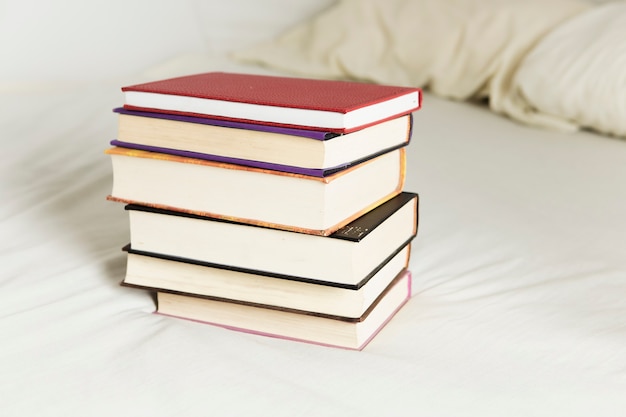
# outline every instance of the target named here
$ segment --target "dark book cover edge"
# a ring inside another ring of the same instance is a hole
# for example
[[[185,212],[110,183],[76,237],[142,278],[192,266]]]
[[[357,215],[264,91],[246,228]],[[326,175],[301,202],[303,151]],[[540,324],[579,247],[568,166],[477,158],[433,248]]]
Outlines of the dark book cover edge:
[[[403,268],[376,298],[360,317],[349,317],[327,314],[277,306],[220,297],[196,294],[187,292],[168,289],[164,289],[148,286],[127,283],[123,280],[120,284],[121,286],[143,290],[160,292],[184,296],[194,298],[234,304],[285,312],[311,316],[333,320],[356,323],[364,321],[380,302],[387,293],[408,273],[406,268]]]
[[[172,155],[183,157],[230,164],[288,173],[317,177],[327,177],[360,164],[389,152],[408,146],[408,142],[404,142],[391,148],[386,148],[362,158],[336,166],[322,169],[314,168],[306,168],[297,166],[272,163],[253,160],[228,157],[212,154],[201,153],[183,150],[130,143],[115,139],[110,141],[110,145],[125,148]]]
[[[413,199],[417,199],[416,204],[416,217],[418,216],[419,208],[419,194],[403,191],[397,195],[380,204],[368,212],[353,220],[329,235],[319,237],[326,238],[339,239],[357,242],[363,239],[373,231],[389,217]],[[183,217],[207,221],[213,221],[238,225],[244,225],[252,227],[260,227],[268,229],[279,230],[279,229],[265,226],[260,224],[251,224],[222,218],[205,216],[197,214],[134,203],[125,204],[125,210],[131,210],[147,212],[162,215],[167,215]],[[290,233],[302,233],[295,230],[288,230],[280,229],[283,232]]]
[[[225,270],[243,273],[253,275],[258,275],[273,278],[299,282],[308,284],[319,285],[355,291],[360,289],[368,282],[388,263],[400,252],[411,243],[416,235],[412,235],[381,262],[377,266],[358,282],[354,284],[339,283],[337,282],[320,280],[309,278],[252,269],[191,259],[182,257],[132,249],[130,244],[126,245],[122,250],[132,254],[160,259],[175,262],[185,263],[205,267]]]

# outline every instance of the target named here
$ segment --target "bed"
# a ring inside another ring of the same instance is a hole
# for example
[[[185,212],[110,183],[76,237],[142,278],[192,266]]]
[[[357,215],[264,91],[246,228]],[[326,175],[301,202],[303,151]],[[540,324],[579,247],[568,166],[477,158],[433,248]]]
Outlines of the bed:
[[[245,3],[250,8],[240,17],[268,24],[231,26],[239,19],[234,11],[205,37],[212,39],[238,38],[248,29],[246,48],[237,39],[226,45],[246,51],[234,57],[225,50],[180,50],[167,61],[92,79],[63,79],[1,83],[0,133],[5,154],[1,165],[0,250],[0,413],[3,417],[44,416],[255,416],[551,416],[623,416],[626,408],[626,142],[619,123],[626,115],[620,106],[615,117],[588,101],[604,118],[586,120],[543,110],[550,106],[574,111],[576,89],[569,83],[567,105],[533,103],[533,113],[513,99],[496,99],[503,89],[486,91],[484,79],[455,98],[433,74],[424,83],[423,108],[416,112],[412,142],[409,147],[406,189],[420,194],[420,229],[411,250],[410,268],[414,277],[412,299],[361,353],[252,335],[156,315],[153,293],[119,286],[126,268],[122,248],[129,240],[126,214],[119,204],[104,200],[111,187],[111,163],[103,152],[117,130],[112,109],[120,104],[122,84],[200,71],[222,70],[271,74],[296,74],[295,69],[259,63],[257,38],[272,42],[280,30],[328,9],[332,3],[304,2],[292,16],[280,18],[278,11],[290,2],[236,2],[231,11]],[[623,1],[605,5],[574,5],[561,20],[566,21],[612,7],[606,14],[625,17]],[[181,6],[192,13],[211,9],[189,1]],[[366,65],[346,74],[318,73],[326,77],[359,76]],[[624,79],[621,90],[611,90],[622,107],[626,101]],[[526,60],[526,75],[540,70],[538,61]],[[527,83],[526,96],[547,86]],[[369,81],[384,82],[389,74],[378,73]]]

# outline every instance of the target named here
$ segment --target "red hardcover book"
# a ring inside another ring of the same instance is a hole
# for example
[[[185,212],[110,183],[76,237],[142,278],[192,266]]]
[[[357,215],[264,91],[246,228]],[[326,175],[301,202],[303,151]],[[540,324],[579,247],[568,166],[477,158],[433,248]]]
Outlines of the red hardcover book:
[[[124,108],[128,109],[241,121],[269,125],[324,130],[337,133],[347,133],[410,113],[421,108],[421,89],[410,87],[380,85],[368,83],[218,72],[212,72],[168,79],[123,87],[125,98]]]

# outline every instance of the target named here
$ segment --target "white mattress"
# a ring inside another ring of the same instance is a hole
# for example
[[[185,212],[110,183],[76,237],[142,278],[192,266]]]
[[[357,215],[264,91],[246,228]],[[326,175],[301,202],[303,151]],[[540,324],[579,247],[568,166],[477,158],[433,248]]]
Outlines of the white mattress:
[[[362,353],[256,336],[152,314],[156,303],[150,293],[118,286],[125,271],[125,258],[120,249],[129,240],[127,217],[122,205],[104,200],[111,187],[111,163],[103,151],[116,132],[116,119],[111,109],[122,102],[119,87],[131,79],[119,79],[96,84],[64,85],[3,94],[0,98],[0,131],[4,152],[1,168],[0,205],[0,416],[298,416],[303,415],[344,416],[624,416],[626,399],[626,142],[587,133],[561,134],[525,127],[493,114],[482,107],[425,96],[423,109],[416,113],[406,189],[421,194],[420,225],[410,264],[414,279],[414,296]],[[219,61],[218,68],[233,69]]]

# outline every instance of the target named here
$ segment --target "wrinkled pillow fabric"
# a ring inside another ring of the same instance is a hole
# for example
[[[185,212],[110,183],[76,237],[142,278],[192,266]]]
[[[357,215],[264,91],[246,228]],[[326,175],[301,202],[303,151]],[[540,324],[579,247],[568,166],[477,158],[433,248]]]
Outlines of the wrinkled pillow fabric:
[[[606,134],[626,137],[626,1],[602,5],[576,17],[559,26],[539,42],[521,63],[513,81],[513,86],[522,100],[528,103],[526,122],[549,126],[558,125],[573,128],[589,128]]]
[[[441,96],[457,99],[489,98],[492,109],[499,112],[524,113],[525,103],[519,101],[519,97],[510,97],[511,79],[519,62],[538,40],[558,24],[591,7],[587,2],[579,0],[420,0],[342,0],[314,18],[299,25],[278,38],[235,54],[236,59],[250,63],[257,63],[303,76],[343,79],[354,79],[379,83],[424,87]]]

